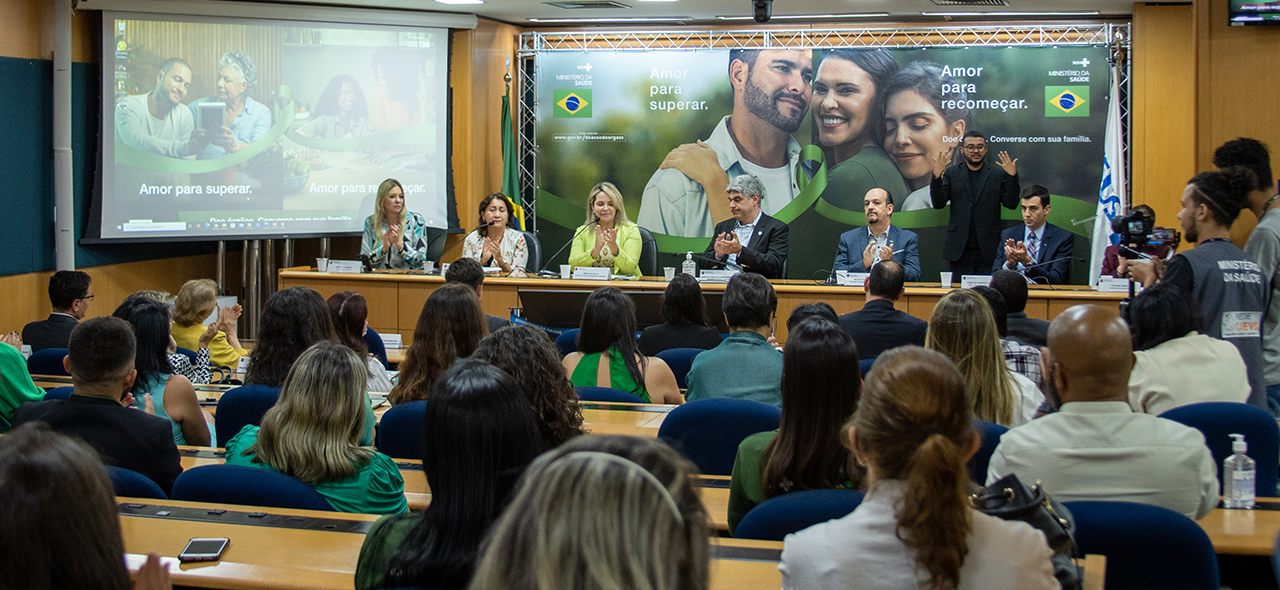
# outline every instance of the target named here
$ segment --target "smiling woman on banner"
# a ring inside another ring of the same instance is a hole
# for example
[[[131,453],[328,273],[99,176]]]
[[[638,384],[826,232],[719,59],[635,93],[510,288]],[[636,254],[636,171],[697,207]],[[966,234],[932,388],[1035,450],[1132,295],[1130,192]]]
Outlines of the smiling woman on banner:
[[[886,190],[894,203],[902,203],[910,191],[894,163],[881,147],[884,142],[884,87],[899,69],[893,57],[884,49],[865,50],[840,48],[827,51],[819,65],[813,87],[811,110],[820,145],[829,152],[828,165],[830,169],[827,186],[821,197],[841,209],[860,210],[863,197],[870,189],[879,188]]]
[[[371,124],[365,96],[358,82],[349,75],[339,75],[334,77],[321,94],[313,113],[313,119],[298,130],[298,134],[307,137],[337,139],[359,137],[371,133]]]
[[[367,255],[374,268],[421,269],[425,263],[428,246],[424,233],[425,222],[421,215],[407,210],[403,187],[397,180],[388,178],[379,185],[373,214],[366,218],[362,238],[361,255]]]
[[[933,176],[937,155],[954,149],[967,129],[971,126],[971,111],[963,107],[943,109],[942,86],[957,84],[950,76],[943,76],[941,67],[931,62],[914,62],[893,76],[884,89],[886,135],[884,141],[885,150],[897,165],[909,188],[914,191],[907,197],[900,210],[907,211],[932,208],[929,186]],[[954,101],[948,100],[949,105],[964,104],[965,94],[957,94]],[[958,156],[959,149],[954,151],[953,158]]]
[[[527,263],[528,253],[523,232],[509,227],[512,208],[509,198],[500,192],[489,194],[479,204],[479,228],[465,237],[463,248],[463,256],[476,260],[486,267],[500,267],[505,274],[522,275]]]
[[[585,223],[576,230],[569,257],[569,264],[575,267],[610,267],[613,274],[640,276],[638,264],[642,247],[642,242],[638,226],[628,219],[621,193],[613,183],[600,181],[589,192],[588,206]]]
[[[230,51],[222,55],[218,62],[218,71],[216,83],[216,95],[195,100],[190,106],[198,124],[201,120],[200,104],[221,102],[225,104],[223,112],[223,125],[209,137],[210,143],[199,154],[199,159],[215,159],[237,152],[263,137],[271,129],[271,111],[248,95],[258,84],[258,71],[252,59],[244,53]]]

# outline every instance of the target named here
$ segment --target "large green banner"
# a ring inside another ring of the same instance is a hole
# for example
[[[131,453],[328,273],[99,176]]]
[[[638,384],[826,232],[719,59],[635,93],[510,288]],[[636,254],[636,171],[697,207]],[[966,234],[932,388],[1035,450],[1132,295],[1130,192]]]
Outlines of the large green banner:
[[[585,220],[588,190],[599,181],[612,181],[621,191],[629,218],[656,234],[660,266],[677,266],[685,251],[701,252],[710,241],[715,224],[729,217],[722,188],[729,177],[750,173],[759,176],[767,189],[760,208],[791,226],[788,278],[825,280],[833,265],[841,233],[864,224],[862,197],[874,187],[888,191],[894,204],[892,224],[917,232],[924,280],[934,280],[948,265],[940,256],[950,208],[933,209],[928,184],[938,157],[961,163],[959,143],[966,130],[987,135],[991,168],[1002,150],[1015,160],[1021,185],[1042,184],[1053,194],[1048,221],[1077,234],[1076,254],[1086,259],[1102,170],[1109,79],[1105,47],[972,47],[968,48],[697,50],[551,52],[537,56],[538,227],[545,250],[560,247]],[[1085,262],[1076,262],[1071,282],[1086,282]],[[1018,210],[1003,210],[1007,226],[1022,222]],[[705,186],[721,187],[709,195]]]

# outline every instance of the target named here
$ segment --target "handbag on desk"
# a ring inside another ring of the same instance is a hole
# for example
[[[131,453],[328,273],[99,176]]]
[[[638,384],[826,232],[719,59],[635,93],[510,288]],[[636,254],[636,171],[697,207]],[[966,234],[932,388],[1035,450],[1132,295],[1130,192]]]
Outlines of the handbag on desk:
[[[1003,520],[1025,522],[1045,535],[1048,545],[1054,553],[1051,559],[1054,567],[1054,575],[1064,590],[1078,590],[1083,586],[1080,571],[1073,561],[1075,523],[1070,511],[1047,495],[1039,484],[1027,487],[1012,473],[971,495],[974,508],[983,513]]]

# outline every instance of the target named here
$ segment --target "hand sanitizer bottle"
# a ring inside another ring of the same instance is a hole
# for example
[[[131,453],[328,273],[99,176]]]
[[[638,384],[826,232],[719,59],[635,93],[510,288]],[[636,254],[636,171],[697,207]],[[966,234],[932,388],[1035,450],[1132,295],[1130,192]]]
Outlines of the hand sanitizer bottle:
[[[693,258],[693,254],[691,251],[686,253],[686,259],[682,264],[682,272],[695,278],[697,277],[696,270],[697,266]]]
[[[1256,466],[1255,462],[1245,454],[1247,450],[1247,444],[1242,434],[1230,434],[1235,440],[1232,446],[1234,454],[1225,459],[1223,465],[1223,488],[1224,504],[1226,508],[1237,509],[1251,509],[1255,507],[1255,496]]]

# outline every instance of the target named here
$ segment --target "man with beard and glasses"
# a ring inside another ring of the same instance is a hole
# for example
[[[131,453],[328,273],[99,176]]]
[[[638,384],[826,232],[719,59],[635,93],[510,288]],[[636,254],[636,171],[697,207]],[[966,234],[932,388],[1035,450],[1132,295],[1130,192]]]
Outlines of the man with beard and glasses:
[[[855,228],[841,234],[837,256],[833,265],[833,271],[867,272],[880,262],[892,260],[904,265],[906,282],[917,282],[922,279],[918,251],[918,236],[913,232],[891,225],[891,218],[894,206],[889,194],[885,189],[873,188],[864,195],[864,211],[868,225]]]
[[[1059,412],[1039,418],[1004,433],[990,460],[987,478],[989,484],[1012,472],[1023,482],[1036,482],[1060,501],[1127,501],[1161,506],[1197,520],[1216,508],[1219,493],[1217,470],[1202,433],[1192,428],[1154,415],[1133,412],[1129,404],[1129,381],[1134,358],[1129,328],[1114,312],[1099,306],[1076,305],[1063,312],[1051,323],[1047,347],[1042,349],[1041,364],[1045,396],[1061,400]]]
[[[733,114],[722,119],[708,139],[689,146],[700,162],[714,158],[716,166],[681,166],[700,170],[695,179],[675,168],[658,169],[646,184],[637,223],[655,232],[684,237],[711,237],[717,222],[732,216],[724,202],[708,203],[707,195],[723,195],[730,179],[750,173],[762,181],[765,191],[760,200],[760,208],[767,215],[775,215],[800,192],[796,174],[802,148],[790,134],[799,128],[807,112],[812,89],[812,58],[809,50],[769,49],[737,49],[731,51],[728,71],[734,97]],[[718,207],[719,214],[713,213],[712,206]]]
[[[987,145],[985,135],[972,130],[964,134],[961,147],[965,163],[948,167],[951,157],[950,149],[939,154],[930,187],[932,206],[940,210],[950,203],[950,221],[946,230],[942,257],[950,263],[950,270],[957,274],[990,274],[997,254],[1002,229],[1000,207],[1015,209],[1018,205],[1020,188],[1015,159],[1011,159],[1007,152],[1000,152],[997,161],[1000,171],[986,167]]]
[[[188,108],[182,108],[181,102],[189,90],[192,82],[192,70],[187,62],[179,58],[170,58],[161,64],[154,90],[146,94],[125,97],[117,104],[114,115],[116,141],[132,147],[161,155],[180,158],[198,151],[208,144],[204,130],[195,125],[194,116]]]

